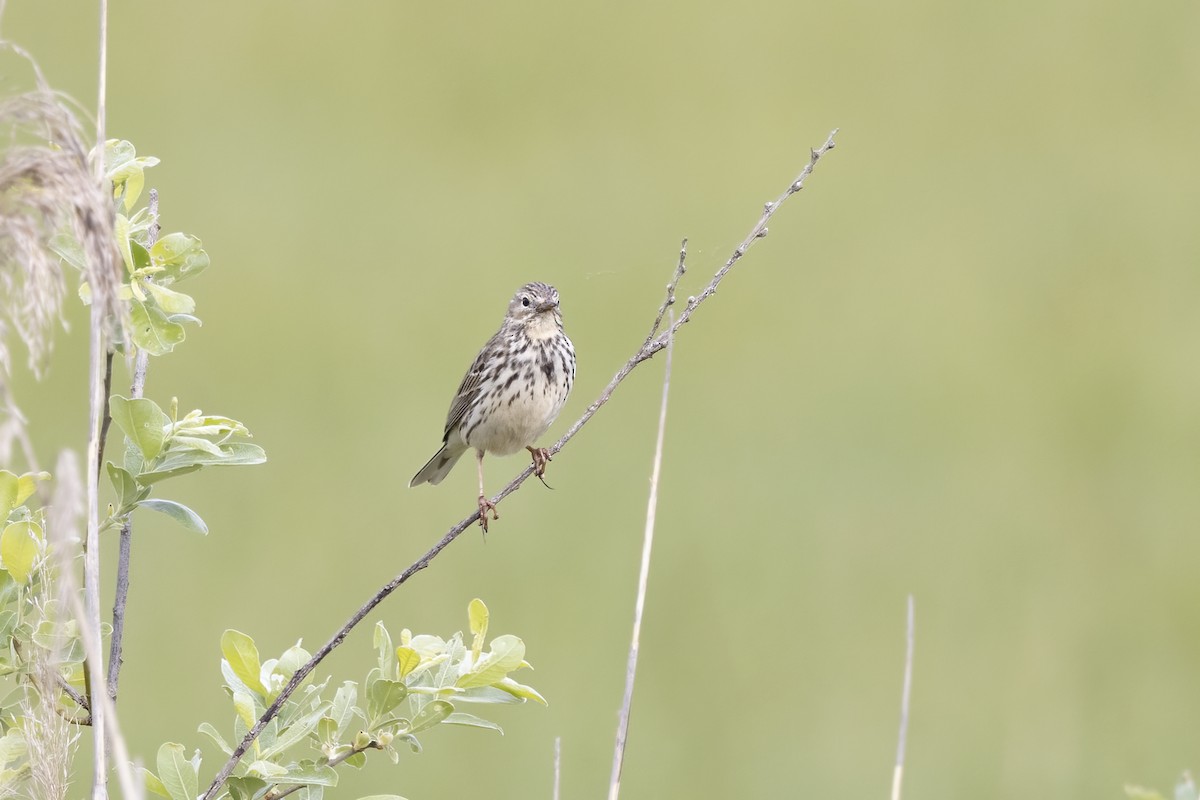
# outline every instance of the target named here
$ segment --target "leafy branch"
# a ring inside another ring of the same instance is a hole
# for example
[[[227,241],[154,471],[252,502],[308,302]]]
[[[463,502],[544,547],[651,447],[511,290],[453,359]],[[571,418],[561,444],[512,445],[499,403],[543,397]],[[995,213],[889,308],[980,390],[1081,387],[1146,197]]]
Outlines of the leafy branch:
[[[686,242],[661,307],[647,339],[614,376],[598,397],[583,414],[549,450],[551,457],[559,452],[610,398],[615,390],[636,367],[663,349],[702,304],[712,297],[721,281],[744,256],[753,244],[767,235],[767,224],[785,201],[800,191],[821,157],[834,148],[837,131],[833,130],[819,148],[811,150],[808,163],[776,200],[765,204],[763,212],[746,237],[698,295],[689,297],[679,317],[668,325],[665,332],[659,331],[666,310],[676,302],[675,291],[685,271]],[[276,697],[242,738],[203,795],[203,800],[214,800],[221,788],[230,777],[249,749],[281,712],[286,702],[321,661],[343,642],[348,634],[382,601],[414,575],[427,567],[436,556],[479,519],[477,510],[451,528],[423,555],[369,598],[305,663],[299,666]],[[532,465],[527,467],[491,500],[496,503],[517,490],[533,473]]]
[[[369,750],[386,754],[393,764],[399,763],[399,744],[419,753],[423,748],[417,736],[441,724],[466,726],[503,733],[500,725],[457,709],[462,704],[516,704],[531,700],[546,705],[538,691],[513,679],[511,673],[528,667],[523,640],[509,634],[497,636],[488,643],[489,611],[480,599],[468,604],[470,642],[459,632],[447,638],[401,631],[398,645],[382,622],[376,624],[372,643],[377,661],[361,684],[346,680],[328,697],[329,678],[318,684],[305,681],[303,691],[282,701],[280,712],[252,746],[252,760],[227,782],[234,800],[276,800],[305,789],[308,797],[319,797],[324,787],[338,785],[338,766],[364,767]],[[287,682],[311,656],[298,643],[276,659],[262,660],[251,636],[228,629],[221,640],[224,687],[232,702],[234,735],[243,735],[267,702],[277,698]],[[147,789],[169,800],[195,800],[200,762],[198,754],[188,759],[182,744],[168,743],[159,748],[156,773],[143,770]],[[230,755],[232,748],[214,725],[205,721],[198,729],[223,752]],[[318,758],[296,756],[296,749],[306,746],[321,752]]]

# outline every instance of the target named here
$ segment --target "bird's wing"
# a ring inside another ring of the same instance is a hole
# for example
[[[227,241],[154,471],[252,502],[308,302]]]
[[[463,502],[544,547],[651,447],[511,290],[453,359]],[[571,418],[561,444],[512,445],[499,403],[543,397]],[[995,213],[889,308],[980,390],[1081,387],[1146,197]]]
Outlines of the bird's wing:
[[[478,398],[483,377],[491,357],[497,350],[503,330],[491,338],[481,350],[463,378],[451,404],[445,425],[443,442],[447,440],[450,434],[463,420],[468,410]]]

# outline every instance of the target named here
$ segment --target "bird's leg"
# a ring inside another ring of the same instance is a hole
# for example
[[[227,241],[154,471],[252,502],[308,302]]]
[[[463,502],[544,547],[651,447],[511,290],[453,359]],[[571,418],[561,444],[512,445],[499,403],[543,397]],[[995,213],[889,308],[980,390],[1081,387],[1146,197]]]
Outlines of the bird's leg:
[[[479,484],[479,496],[478,500],[480,517],[479,522],[485,535],[488,530],[488,511],[492,513],[494,519],[498,520],[498,514],[496,510],[496,505],[487,498],[484,491],[483,472],[483,463],[484,451],[481,449],[477,449],[477,468]]]
[[[534,470],[534,475],[548,488],[552,488],[545,482],[544,477],[547,464],[552,460],[548,448],[535,448],[527,445],[526,449],[531,453]]]

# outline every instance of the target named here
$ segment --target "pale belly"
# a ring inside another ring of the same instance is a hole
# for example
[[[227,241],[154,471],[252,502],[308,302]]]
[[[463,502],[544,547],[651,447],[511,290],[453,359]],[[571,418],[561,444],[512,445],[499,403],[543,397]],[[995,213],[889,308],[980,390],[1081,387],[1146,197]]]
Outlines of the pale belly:
[[[559,374],[556,380],[550,380],[539,370],[534,369],[532,380],[517,380],[495,392],[483,406],[470,414],[458,430],[459,436],[467,446],[498,455],[508,455],[535,444],[536,440],[543,435],[561,411],[569,390],[569,384],[564,385]]]

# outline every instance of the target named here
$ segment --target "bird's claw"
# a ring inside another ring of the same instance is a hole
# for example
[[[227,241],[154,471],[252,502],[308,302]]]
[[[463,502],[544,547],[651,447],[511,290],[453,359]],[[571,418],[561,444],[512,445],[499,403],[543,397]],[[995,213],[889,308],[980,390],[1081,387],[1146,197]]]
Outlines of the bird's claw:
[[[498,513],[496,510],[496,504],[490,501],[486,496],[481,494],[478,499],[479,513],[479,523],[485,535],[488,531],[488,512],[490,511],[494,520],[498,520]]]
[[[547,464],[552,460],[551,456],[547,448],[535,448],[531,446],[525,448],[531,453],[534,470],[534,475],[545,484],[543,477],[545,473]]]

